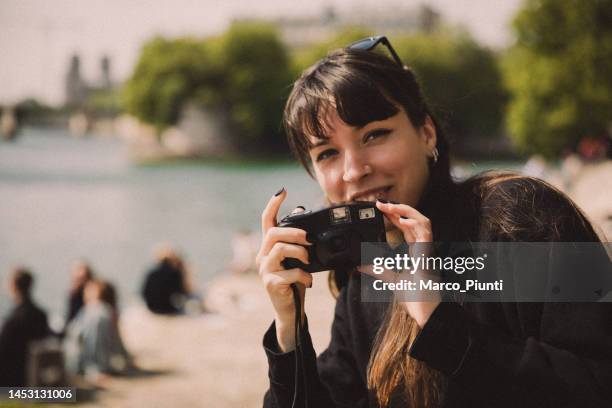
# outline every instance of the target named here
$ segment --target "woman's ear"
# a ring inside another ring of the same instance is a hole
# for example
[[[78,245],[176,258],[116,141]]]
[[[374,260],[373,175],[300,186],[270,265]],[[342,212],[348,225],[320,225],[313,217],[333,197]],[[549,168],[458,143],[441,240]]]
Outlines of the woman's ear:
[[[420,130],[421,136],[429,151],[433,150],[436,146],[437,140],[436,128],[434,123],[432,119],[429,115],[426,115],[425,122]]]

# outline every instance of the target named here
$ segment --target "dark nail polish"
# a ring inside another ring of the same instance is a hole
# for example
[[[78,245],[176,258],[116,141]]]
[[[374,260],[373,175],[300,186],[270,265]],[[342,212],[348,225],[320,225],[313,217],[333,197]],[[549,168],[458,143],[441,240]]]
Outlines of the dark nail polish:
[[[275,193],[274,196],[278,196],[286,189],[283,187]]]
[[[300,205],[299,205],[295,208],[298,209],[299,208],[305,211],[305,207]]]
[[[408,219],[408,217],[401,215],[403,216],[400,216],[401,219]]]
[[[379,198],[376,200],[382,203],[387,204],[389,203],[389,201],[384,199]]]

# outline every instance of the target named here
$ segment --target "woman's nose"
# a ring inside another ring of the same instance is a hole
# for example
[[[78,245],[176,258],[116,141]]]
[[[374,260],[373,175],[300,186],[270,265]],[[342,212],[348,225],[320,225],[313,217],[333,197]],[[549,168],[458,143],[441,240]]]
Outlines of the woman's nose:
[[[372,168],[364,159],[359,153],[347,153],[345,156],[343,177],[342,178],[344,182],[349,183],[355,182],[372,173]]]

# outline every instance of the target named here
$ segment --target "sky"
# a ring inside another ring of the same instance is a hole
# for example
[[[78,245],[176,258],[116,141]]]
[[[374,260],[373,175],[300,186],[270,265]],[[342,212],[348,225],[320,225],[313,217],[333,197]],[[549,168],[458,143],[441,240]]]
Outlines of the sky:
[[[64,95],[64,79],[67,73],[70,55],[77,53],[81,56],[82,71],[86,80],[93,81],[97,79],[100,58],[104,55],[111,56],[113,80],[121,81],[128,77],[138,56],[140,48],[145,41],[156,34],[167,36],[193,35],[198,36],[214,35],[225,30],[233,19],[241,17],[255,17],[270,18],[286,16],[319,15],[324,8],[331,6],[339,12],[356,8],[369,9],[384,7],[417,7],[421,4],[426,4],[438,10],[449,24],[465,26],[477,40],[490,47],[501,48],[513,41],[509,23],[521,4],[521,0],[433,0],[426,2],[415,0],[313,0],[303,1],[281,0],[92,0],[0,0],[0,104],[14,103],[27,97],[34,97],[52,105],[62,103]]]

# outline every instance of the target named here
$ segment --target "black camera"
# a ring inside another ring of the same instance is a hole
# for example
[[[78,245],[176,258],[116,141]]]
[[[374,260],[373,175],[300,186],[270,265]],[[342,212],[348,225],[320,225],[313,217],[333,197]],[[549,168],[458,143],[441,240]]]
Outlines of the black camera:
[[[361,242],[386,242],[386,238],[383,214],[378,210],[373,202],[357,202],[348,204],[337,205],[313,212],[309,211],[289,215],[282,219],[278,226],[299,228],[307,231],[307,240],[313,244],[307,247],[310,264],[305,264],[294,258],[287,258],[283,260],[282,264],[285,269],[300,268],[308,272],[316,272],[341,268],[351,268],[361,265]]]

